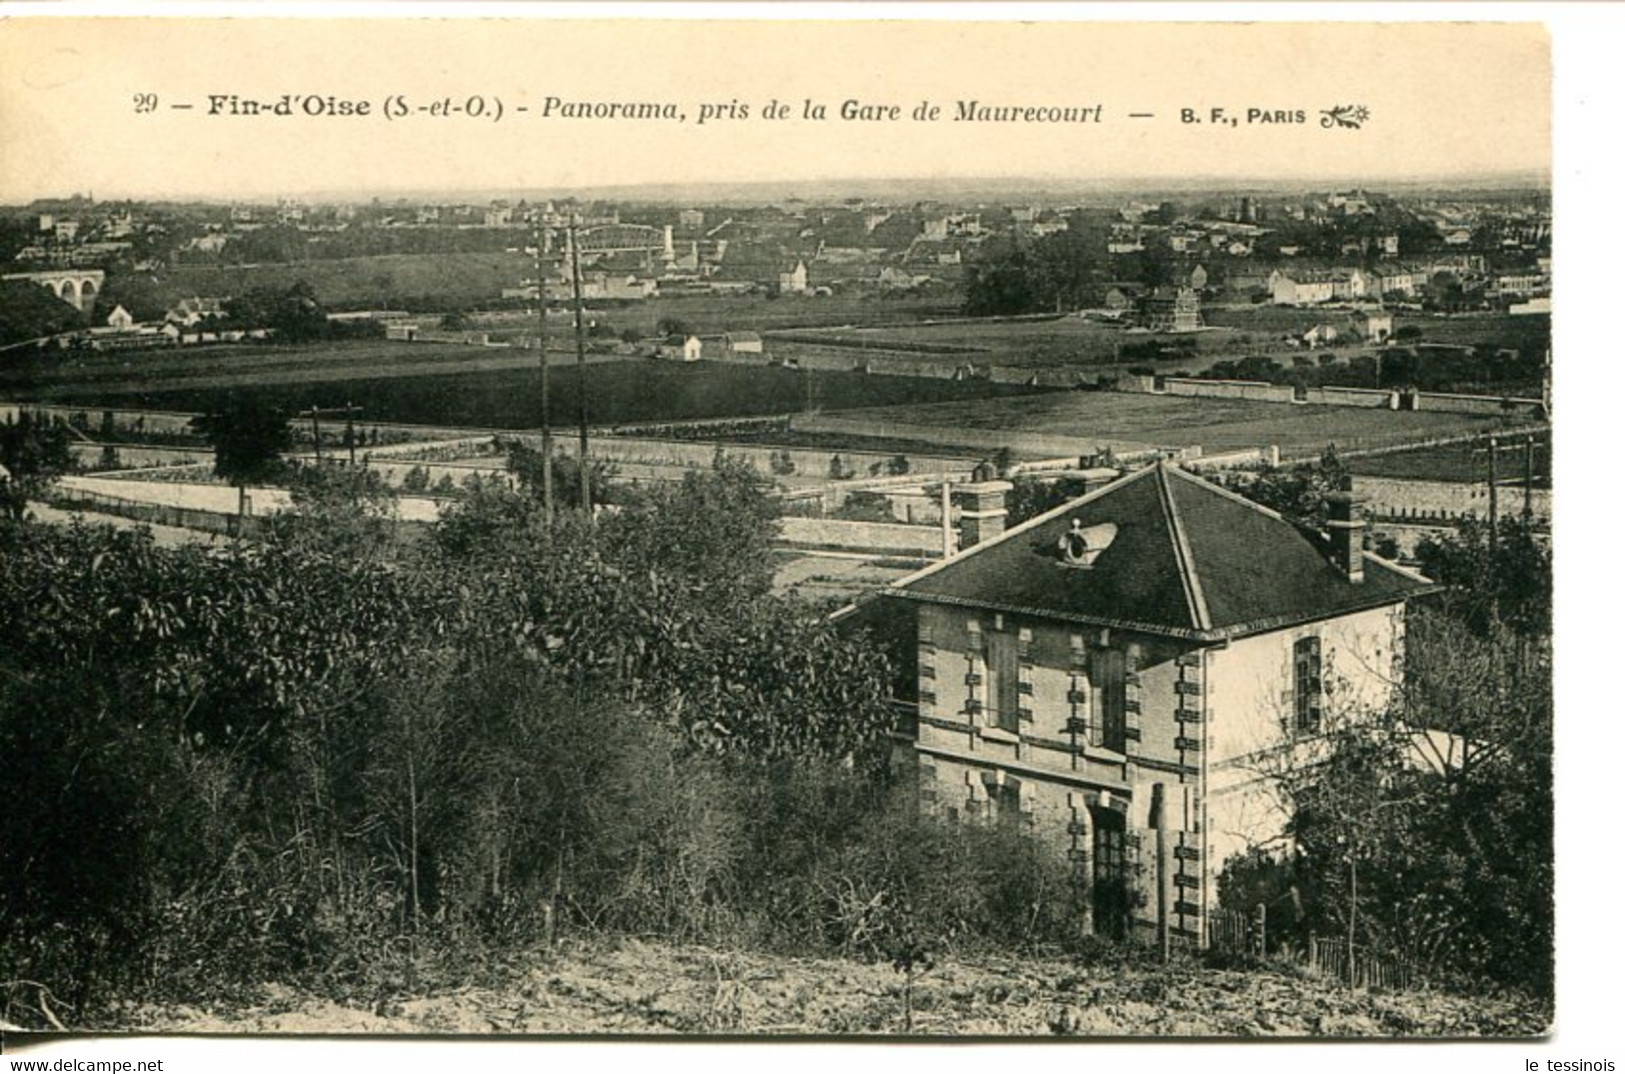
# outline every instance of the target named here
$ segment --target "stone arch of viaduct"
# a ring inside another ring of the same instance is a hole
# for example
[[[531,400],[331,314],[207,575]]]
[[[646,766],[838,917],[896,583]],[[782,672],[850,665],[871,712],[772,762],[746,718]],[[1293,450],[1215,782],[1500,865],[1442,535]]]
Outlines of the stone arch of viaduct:
[[[83,312],[92,309],[105,281],[105,273],[99,269],[63,269],[56,270],[9,274],[2,278],[9,280],[17,279],[30,281],[45,287],[54,295]]]

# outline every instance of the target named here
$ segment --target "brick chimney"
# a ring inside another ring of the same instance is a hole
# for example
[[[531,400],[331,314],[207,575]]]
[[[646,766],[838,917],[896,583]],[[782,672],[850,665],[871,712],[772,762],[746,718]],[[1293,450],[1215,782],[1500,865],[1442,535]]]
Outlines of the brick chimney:
[[[1358,501],[1350,488],[1327,494],[1328,521],[1333,563],[1344,575],[1350,583],[1360,583],[1364,581],[1363,558],[1363,541],[1365,526]]]
[[[1014,488],[1010,481],[993,479],[952,486],[953,503],[958,509],[960,536],[960,546],[962,550],[997,537],[1004,532],[1007,514],[1006,495]]]

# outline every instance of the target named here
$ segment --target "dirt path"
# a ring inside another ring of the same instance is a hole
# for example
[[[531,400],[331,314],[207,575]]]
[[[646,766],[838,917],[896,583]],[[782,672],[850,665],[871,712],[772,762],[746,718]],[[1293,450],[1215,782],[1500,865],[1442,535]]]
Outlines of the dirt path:
[[[229,1011],[149,1007],[133,1010],[123,1028],[145,1032],[385,1034],[674,1034],[858,1036],[904,1034],[903,978],[889,967],[842,960],[788,958],[633,942],[582,947],[536,963],[503,988],[467,988],[415,998],[384,998],[368,1006],[344,1006],[273,985],[255,1006]],[[1188,964],[1126,968],[1084,967],[1068,961],[945,962],[917,982],[912,1030],[916,1035],[1234,1037],[1272,1036],[1431,1037],[1531,1036],[1546,1032],[1549,1019],[1529,1003],[1428,993],[1356,993],[1296,973],[1219,971]]]

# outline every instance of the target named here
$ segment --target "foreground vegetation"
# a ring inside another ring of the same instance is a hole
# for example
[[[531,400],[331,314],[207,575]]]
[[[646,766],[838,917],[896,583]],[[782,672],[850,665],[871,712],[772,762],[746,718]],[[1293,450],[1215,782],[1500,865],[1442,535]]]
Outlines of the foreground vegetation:
[[[944,825],[919,814],[908,781],[889,766],[892,669],[876,639],[837,632],[811,608],[772,596],[770,540],[777,517],[756,473],[721,456],[712,469],[590,519],[571,509],[569,473],[558,475],[562,511],[550,522],[535,499],[535,458],[518,457],[520,492],[486,490],[464,498],[423,540],[402,535],[384,495],[356,473],[316,474],[296,488],[298,508],[263,539],[226,550],[161,549],[142,533],[11,520],[0,530],[0,753],[10,759],[8,808],[0,818],[0,1020],[39,1027],[183,1026],[203,1007],[266,1004],[268,981],[293,1005],[391,1011],[415,997],[518,988],[514,1003],[568,1004],[571,975],[626,966],[615,938],[658,938],[650,963],[690,977],[695,948],[730,952],[715,958],[715,1013],[584,1023],[585,1028],[896,1030],[898,992],[833,1013],[745,1014],[768,957],[846,959],[830,972],[902,988],[904,1026],[1036,1032],[1035,1009],[1066,1032],[1249,1032],[1221,1018],[1200,1019],[1174,1002],[1192,968],[1127,972],[1112,986],[1042,984],[1044,999],[1023,1005],[1018,1017],[930,1021],[932,1011],[975,1009],[953,982],[1001,959],[1073,956],[1080,965],[1127,967],[1143,956],[1079,934],[1088,892],[1069,864],[1037,840],[1003,829]],[[1465,600],[1412,637],[1418,675],[1404,712],[1486,747],[1456,773],[1414,773],[1393,752],[1403,720],[1336,739],[1335,765],[1286,774],[1300,808],[1296,835],[1310,853],[1241,864],[1226,876],[1236,906],[1293,903],[1298,916],[1277,917],[1282,938],[1357,923],[1362,942],[1413,958],[1429,979],[1549,997],[1551,925],[1549,631],[1540,549],[1509,530],[1497,550],[1479,532],[1439,546],[1437,575],[1459,586]],[[1369,1022],[1310,1021],[1293,1011],[1271,1023],[1275,1032],[1529,1032],[1540,998],[1441,1021],[1362,1000],[1339,1009]],[[1001,970],[1003,997],[1037,994],[1048,968]],[[1281,479],[1272,495],[1312,499],[1315,489]],[[655,1009],[654,1001],[626,996],[600,1008]],[[492,1020],[497,1028],[548,1028],[541,1019]],[[1363,878],[1358,893],[1341,884],[1352,860]]]
[[[265,542],[225,553],[159,549],[140,534],[16,523],[6,529],[0,608],[8,642],[0,675],[0,751],[20,763],[0,842],[0,980],[8,981],[7,1022],[59,1012],[81,1025],[105,1024],[111,1002],[132,995],[195,1000],[275,979],[342,996],[391,980],[447,983],[478,973],[497,952],[585,928],[849,954],[885,953],[917,916],[937,935],[962,934],[992,946],[1062,941],[1076,916],[1061,866],[1019,840],[936,827],[917,818],[887,778],[886,663],[871,645],[839,635],[809,609],[769,596],[771,511],[753,472],[728,463],[591,525],[574,512],[546,526],[529,498],[501,492],[472,497],[421,545],[400,545],[370,499],[343,487],[312,497]]]

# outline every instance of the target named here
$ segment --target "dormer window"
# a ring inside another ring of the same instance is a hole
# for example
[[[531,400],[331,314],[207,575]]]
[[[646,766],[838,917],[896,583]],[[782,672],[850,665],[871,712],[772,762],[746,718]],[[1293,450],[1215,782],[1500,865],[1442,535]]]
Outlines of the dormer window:
[[[1069,565],[1086,568],[1091,567],[1099,556],[1113,541],[1117,533],[1117,525],[1109,522],[1085,527],[1080,519],[1074,518],[1068,531],[1059,538],[1057,545],[1063,562]]]

